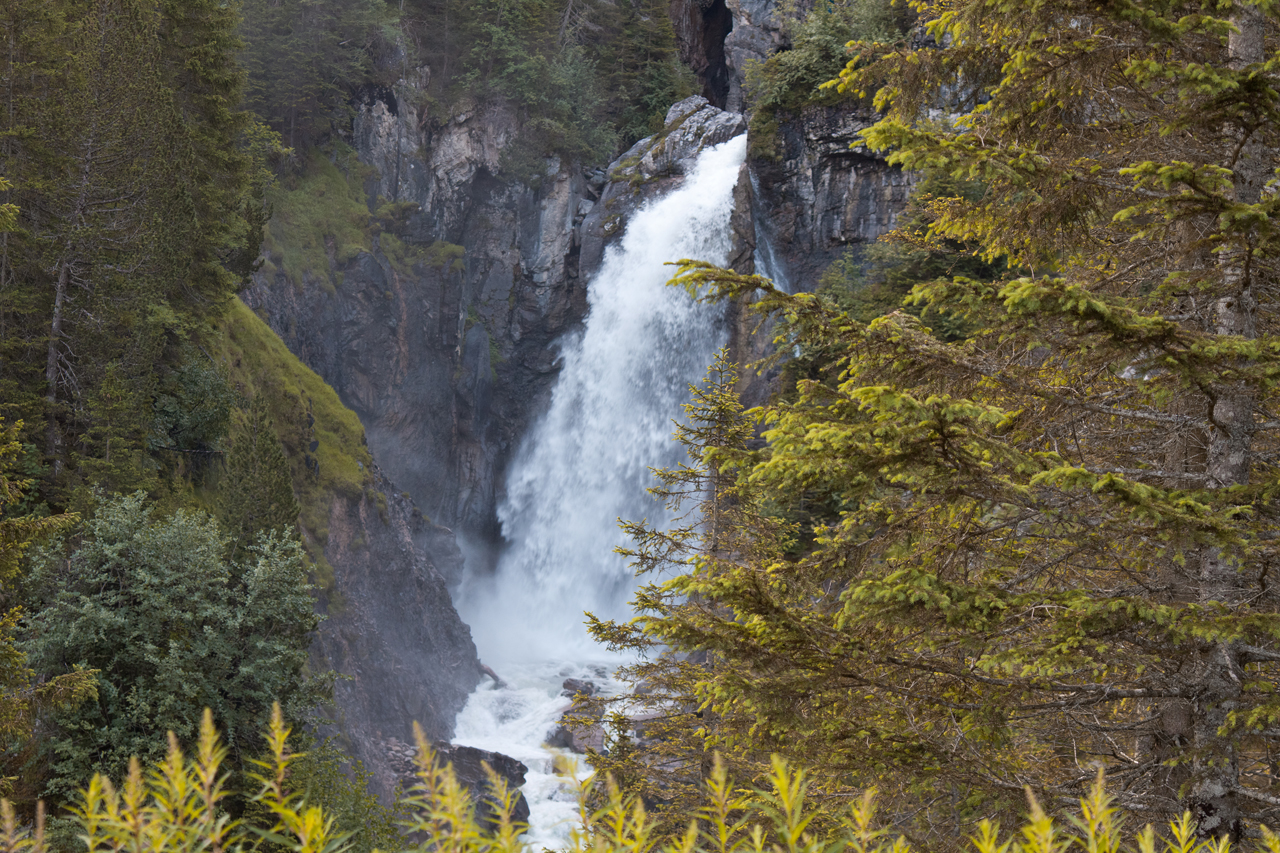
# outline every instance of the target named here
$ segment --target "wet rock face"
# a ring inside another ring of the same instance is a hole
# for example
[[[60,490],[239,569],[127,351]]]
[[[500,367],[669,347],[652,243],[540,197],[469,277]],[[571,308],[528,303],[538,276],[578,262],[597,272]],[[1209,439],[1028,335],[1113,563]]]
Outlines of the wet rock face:
[[[712,104],[722,109],[728,104],[733,85],[731,72],[726,60],[726,39],[734,28],[735,18],[725,0],[672,0],[669,8],[681,60],[694,72],[702,86],[704,97]],[[740,100],[736,110],[741,111]]]
[[[457,779],[467,791],[476,806],[476,816],[482,826],[496,827],[497,801],[492,792],[492,784],[486,766],[505,782],[510,790],[515,791],[524,784],[528,770],[526,765],[514,758],[503,754],[466,746],[456,746],[439,742],[435,744],[438,760],[452,765]],[[511,818],[516,822],[527,823],[530,815],[530,807],[523,793],[518,793]]]
[[[445,120],[423,114],[404,83],[394,94],[377,88],[360,94],[351,137],[363,161],[378,170],[366,187],[371,213],[381,199],[415,203],[418,209],[395,227],[394,238],[420,250],[443,243],[461,247],[461,257],[449,256],[442,261],[394,262],[375,240],[373,249],[335,267],[338,289],[261,274],[242,298],[263,315],[288,346],[334,387],[365,424],[372,452],[429,517],[480,540],[497,542],[497,484],[532,414],[546,399],[556,368],[554,340],[579,322],[587,309],[585,287],[578,270],[578,226],[596,201],[605,174],[584,175],[551,161],[535,187],[499,178],[501,154],[517,131],[513,112],[501,103],[465,108]]]
[[[770,55],[786,44],[777,13],[778,0],[671,0],[670,11],[682,60],[694,71],[703,86],[703,95],[716,107],[735,112],[744,111],[743,83],[748,66],[753,61],[763,62]],[[801,0],[796,5],[797,12],[811,8],[812,0]]]
[[[858,132],[877,120],[871,110],[846,105],[810,108],[781,122],[778,161],[752,161],[754,197],[748,198],[753,208],[741,218],[758,223],[760,236],[766,237],[778,252],[793,287],[812,290],[821,272],[849,246],[873,242],[893,227],[911,189],[911,179],[865,149],[850,149]],[[787,46],[778,0],[724,0],[732,26],[719,30],[721,41],[712,38],[704,25],[713,8],[708,0],[672,0],[671,11],[683,57],[700,74],[722,62],[727,89],[722,99],[708,95],[712,103],[733,113],[743,111],[746,68]],[[752,244],[733,265],[742,272],[752,271],[755,236],[746,237],[742,245]],[[799,0],[793,11],[799,16],[812,7],[812,0]],[[584,237],[584,266],[590,267],[595,258]],[[640,165],[644,180],[651,180],[652,166]],[[659,152],[652,156],[657,166],[664,164]]]
[[[450,738],[455,716],[481,678],[481,670],[469,631],[452,607],[443,575],[458,571],[462,558],[450,532],[427,522],[408,499],[394,492],[394,486],[375,471],[376,492],[355,498],[339,496],[332,502],[324,557],[334,568],[333,583],[320,593],[319,607],[328,614],[311,649],[314,668],[336,670],[341,676],[334,689],[333,727],[372,775],[376,792],[388,798],[400,778],[383,745],[390,736],[410,739],[414,720],[432,738]]]
[[[259,276],[242,298],[263,315],[291,349],[329,383],[364,422],[373,455],[430,518],[493,548],[501,541],[496,514],[503,474],[531,419],[545,407],[558,368],[555,340],[579,325],[587,310],[586,282],[610,240],[618,238],[629,212],[684,175],[701,149],[745,132],[745,119],[696,96],[672,106],[665,131],[639,143],[610,169],[584,173],[551,161],[535,187],[499,177],[503,149],[515,135],[514,119],[501,104],[465,109],[439,126],[417,111],[402,87],[400,98],[377,89],[362,93],[352,134],[362,160],[378,170],[367,189],[371,211],[380,197],[418,204],[393,235],[406,246],[429,247],[441,241],[462,246],[461,260],[406,264],[390,259],[379,245],[336,268],[337,289],[287,279],[282,271]]]
[[[733,29],[726,36],[723,48],[728,86],[725,107],[731,110],[744,110],[744,84],[747,69],[752,62],[764,62],[770,55],[786,45],[786,41],[777,12],[779,4],[776,0],[728,0],[728,7],[733,19]],[[796,11],[807,11],[812,5],[811,0],[801,0],[795,4]]]
[[[718,109],[701,96],[693,96],[677,103],[668,110],[663,131],[639,141],[613,163],[608,170],[609,181],[602,189],[600,199],[586,215],[581,226],[579,265],[582,276],[588,278],[599,269],[606,247],[621,237],[629,217],[647,201],[666,192],[682,180],[704,148],[724,142],[747,131],[747,123],[743,115]]]
[[[915,179],[863,147],[850,147],[857,139],[857,133],[878,120],[872,111],[854,106],[806,108],[800,115],[780,124],[780,159],[776,161],[755,161],[750,165],[757,179],[757,209],[768,213],[761,223],[762,231],[778,252],[794,285],[811,290],[821,273],[850,246],[857,248],[873,242],[894,228],[907,203]]]
[[[496,829],[497,800],[493,795],[491,781],[485,769],[486,765],[514,792],[524,784],[528,768],[521,761],[503,754],[465,746],[455,746],[443,741],[435,741],[432,746],[438,763],[451,765],[458,781],[466,790],[476,809],[476,815],[480,824],[489,829]],[[418,782],[418,751],[416,747],[397,738],[389,738],[382,746],[389,762],[398,776],[397,782],[402,792],[410,792]],[[511,818],[516,822],[527,823],[530,813],[528,802],[522,793],[517,793]],[[430,839],[414,839],[425,842]]]

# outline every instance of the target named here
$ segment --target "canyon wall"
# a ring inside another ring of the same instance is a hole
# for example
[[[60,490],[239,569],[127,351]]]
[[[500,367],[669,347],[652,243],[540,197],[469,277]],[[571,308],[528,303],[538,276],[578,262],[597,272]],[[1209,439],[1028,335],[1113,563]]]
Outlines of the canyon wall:
[[[586,170],[550,157],[541,173],[517,181],[504,172],[504,153],[520,130],[515,110],[503,102],[462,104],[446,115],[431,114],[413,73],[393,88],[369,88],[353,98],[355,118],[344,137],[361,161],[369,243],[357,252],[338,253],[327,235],[328,271],[302,273],[268,262],[242,297],[302,361],[315,370],[361,418],[386,499],[383,507],[361,500],[334,503],[328,554],[346,608],[331,615],[316,657],[356,679],[339,685],[338,728],[361,745],[356,750],[380,779],[389,774],[376,744],[405,736],[396,720],[432,720],[430,737],[447,739],[456,712],[480,676],[473,649],[445,590],[460,583],[465,568],[455,537],[467,548],[467,571],[486,571],[502,543],[498,513],[504,473],[531,421],[544,407],[557,372],[557,340],[579,328],[587,309],[587,281],[636,208],[677,181],[700,149],[745,131],[742,77],[748,60],[765,57],[783,43],[770,0],[674,0],[671,10],[683,54],[704,84],[704,94],[671,107],[664,131],[638,143],[606,169]],[[738,186],[733,265],[743,272],[774,270],[794,289],[811,289],[831,261],[890,230],[909,193],[911,180],[869,152],[848,147],[857,131],[875,119],[866,110],[815,108],[781,120],[777,159],[748,162]],[[738,306],[728,313],[733,348],[744,359],[761,355],[767,344]],[[749,403],[760,403],[774,387],[767,375],[743,382]],[[400,671],[419,696],[378,690]],[[770,263],[762,262],[760,241],[769,243]]]
[[[412,724],[417,721],[431,740],[451,739],[455,717],[483,675],[469,631],[452,606],[443,575],[458,573],[463,560],[450,531],[428,523],[410,500],[374,468],[372,489],[358,498],[336,498],[331,506],[324,555],[333,570],[333,583],[319,598],[327,617],[311,650],[314,666],[339,672],[328,725],[321,732],[337,736],[352,756],[362,761],[371,775],[375,792],[388,798],[403,775],[394,762],[393,747],[399,742],[412,742]]]
[[[659,160],[638,167],[633,161],[672,133],[671,127],[620,157],[609,169],[584,170],[550,157],[542,174],[522,181],[505,176],[503,154],[518,134],[518,117],[506,103],[462,104],[447,116],[430,115],[412,74],[394,88],[373,88],[357,93],[348,141],[373,172],[365,187],[370,217],[390,202],[406,212],[352,258],[331,260],[333,288],[324,277],[292,276],[275,267],[259,274],[243,298],[279,333],[291,350],[329,382],[364,422],[373,456],[431,520],[462,533],[479,564],[501,540],[497,515],[503,473],[531,418],[544,405],[556,372],[556,339],[575,329],[586,312],[586,282],[629,209],[678,176],[678,166]],[[907,177],[868,152],[849,148],[850,140],[875,117],[854,107],[812,109],[781,121],[778,160],[755,160],[741,193],[739,269],[752,269],[756,238],[768,239],[792,288],[808,289],[845,248],[872,242],[891,227],[911,188]],[[782,43],[770,0],[734,0],[726,8],[732,30],[715,4],[682,0],[671,7],[682,48],[717,100],[740,100],[745,63]],[[418,248],[417,258],[398,257],[405,246]]]

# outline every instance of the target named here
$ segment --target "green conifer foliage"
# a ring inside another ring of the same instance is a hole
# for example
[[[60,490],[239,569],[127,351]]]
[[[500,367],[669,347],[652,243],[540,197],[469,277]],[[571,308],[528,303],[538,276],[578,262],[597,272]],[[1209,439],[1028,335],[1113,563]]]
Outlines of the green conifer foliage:
[[[143,421],[166,373],[183,362],[187,341],[203,332],[204,317],[224,304],[235,282],[222,263],[233,261],[247,234],[241,224],[247,159],[236,147],[246,122],[238,106],[241,82],[235,64],[234,8],[218,2],[157,4],[140,0],[100,0],[87,4],[19,2],[5,5],[4,111],[0,111],[0,156],[20,211],[16,230],[5,236],[0,261],[0,320],[5,358],[0,361],[5,409],[25,414],[51,466],[48,495],[60,504],[96,474],[78,460],[96,463],[106,425],[95,418],[125,397]],[[154,483],[154,463],[138,467],[139,477],[110,484],[129,489]]]
[[[351,88],[371,80],[373,55],[394,15],[389,4],[379,0],[357,0],[348,3],[331,0],[246,0],[240,5],[243,19],[240,31],[246,44],[240,60],[248,73],[247,105],[283,137],[290,148],[303,148],[331,129],[334,121],[343,119]]]
[[[11,607],[0,615],[0,788],[12,796],[16,779],[1,774],[13,770],[29,747],[28,740],[38,711],[50,707],[68,708],[94,697],[94,673],[82,668],[38,684],[14,638],[23,611],[21,607]],[[75,523],[77,517],[70,515],[38,517],[29,515],[16,517],[6,515],[20,500],[31,482],[15,477],[15,465],[22,448],[17,439],[22,424],[5,425],[0,419],[0,594],[7,600],[14,598],[23,558],[31,545]]]
[[[317,624],[300,543],[274,534],[260,535],[238,560],[227,560],[228,541],[208,515],[180,511],[169,518],[155,518],[141,493],[102,501],[94,517],[61,548],[38,554],[33,567],[33,613],[23,646],[32,667],[43,673],[61,673],[78,666],[99,671],[98,700],[55,715],[56,726],[41,746],[49,772],[46,793],[64,798],[95,771],[123,775],[131,755],[159,758],[163,733],[171,730],[181,743],[194,743],[203,708],[209,707],[225,731],[239,766],[258,751],[259,731],[268,721],[272,702],[281,701],[291,719],[300,719],[326,696],[328,678],[306,674],[307,650]]]
[[[626,624],[590,618],[589,629],[598,640],[636,655],[640,662],[621,669],[621,676],[644,689],[620,697],[583,703],[591,711],[606,712],[607,750],[589,754],[598,773],[609,774],[624,794],[639,797],[654,808],[656,833],[678,837],[685,830],[689,815],[707,805],[705,781],[711,769],[712,750],[717,750],[742,772],[763,772],[769,767],[769,749],[780,738],[769,732],[752,731],[753,717],[728,706],[708,707],[703,691],[721,669],[737,662],[708,644],[697,647],[673,643],[662,627],[728,616],[715,595],[706,595],[682,581],[695,576],[712,585],[721,560],[747,561],[758,566],[780,559],[794,534],[794,527],[769,515],[764,495],[738,476],[745,461],[744,449],[754,435],[754,420],[745,413],[735,391],[739,372],[720,350],[702,385],[690,387],[691,399],[674,436],[688,451],[688,463],[655,471],[659,484],[649,491],[678,516],[675,524],[660,529],[643,522],[623,523],[635,546],[621,551],[649,581],[638,590],[634,604],[643,618]],[[643,744],[630,735],[636,718],[643,720]],[[589,713],[579,722],[594,725],[597,715]]]
[[[283,537],[295,536],[300,508],[294,494],[290,472],[281,441],[272,426],[265,402],[256,396],[248,404],[232,431],[218,515],[223,527],[231,537],[233,555],[249,547],[259,533],[273,532]]]
[[[980,198],[956,197],[934,211],[934,236],[977,243],[1008,270],[994,282],[959,276],[915,287],[913,301],[965,318],[984,331],[948,344],[903,312],[862,325],[821,296],[782,294],[761,280],[687,263],[681,277],[718,295],[759,293],[758,310],[785,315],[801,341],[840,353],[837,383],[801,382],[796,399],[765,408],[767,448],[743,477],[784,505],[819,499],[836,506],[837,518],[816,528],[813,549],[789,559],[747,559],[710,553],[665,588],[708,605],[653,613],[640,622],[655,640],[724,659],[699,688],[709,710],[749,718],[781,748],[816,768],[815,784],[834,792],[875,781],[924,832],[948,839],[968,817],[1015,809],[1024,784],[1063,803],[1104,766],[1124,807],[1153,816],[1192,810],[1200,837],[1239,837],[1259,821],[1275,822],[1280,786],[1273,769],[1280,606],[1268,577],[1274,558],[1277,340],[1274,326],[1278,240],[1272,154],[1280,145],[1280,94],[1274,85],[1279,10],[1271,3],[952,0],[918,5],[935,43],[918,49],[863,46],[843,85],[874,90],[887,117],[864,136],[899,165],[984,182]]]

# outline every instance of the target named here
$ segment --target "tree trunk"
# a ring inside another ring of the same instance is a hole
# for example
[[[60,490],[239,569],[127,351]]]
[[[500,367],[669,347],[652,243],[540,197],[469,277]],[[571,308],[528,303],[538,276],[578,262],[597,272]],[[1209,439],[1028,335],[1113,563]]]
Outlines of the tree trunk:
[[[1232,740],[1219,734],[1232,710],[1238,706],[1242,687],[1240,654],[1234,643],[1219,642],[1202,650],[1196,668],[1194,690],[1194,779],[1188,804],[1198,822],[1199,836],[1241,838],[1242,818],[1238,800],[1239,758]],[[1255,400],[1248,384],[1227,381],[1213,386],[1206,472],[1208,488],[1221,489],[1247,483],[1250,475]],[[1222,256],[1222,292],[1214,307],[1213,332],[1223,336],[1256,337],[1257,299],[1249,241],[1239,236]],[[1205,548],[1200,561],[1200,601],[1237,608],[1247,593],[1236,557],[1229,549]],[[1265,181],[1267,157],[1251,127],[1231,126],[1226,138],[1234,141],[1233,182],[1237,203],[1257,204]],[[1236,71],[1264,60],[1263,39],[1265,20],[1256,7],[1237,6],[1230,17],[1237,30],[1228,38],[1229,67]]]
[[[65,259],[60,265],[55,287],[55,296],[47,350],[46,377],[47,390],[46,397],[46,454],[53,462],[53,476],[57,476],[61,469],[60,447],[56,409],[58,402],[58,349],[62,336],[63,317],[66,297],[70,281],[71,262]]]

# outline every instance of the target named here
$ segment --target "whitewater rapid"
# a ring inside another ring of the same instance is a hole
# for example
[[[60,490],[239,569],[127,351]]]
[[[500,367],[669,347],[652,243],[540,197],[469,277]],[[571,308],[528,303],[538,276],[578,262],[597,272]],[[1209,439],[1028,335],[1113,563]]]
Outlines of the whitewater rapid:
[[[681,185],[633,213],[622,239],[609,249],[588,290],[589,311],[582,331],[561,343],[562,366],[547,413],[534,424],[511,466],[499,515],[507,545],[491,578],[469,577],[457,596],[458,610],[471,628],[481,656],[509,685],[498,689],[488,680],[475,692],[458,718],[454,742],[511,754],[531,768],[524,790],[532,811],[528,840],[534,849],[560,847],[577,812],[562,775],[573,758],[542,746],[571,700],[560,695],[564,678],[591,680],[603,691],[618,689],[610,674],[624,660],[594,644],[583,626],[584,610],[605,618],[625,619],[636,578],[615,548],[627,543],[617,524],[620,518],[666,524],[667,511],[645,491],[654,482],[650,468],[678,464],[685,452],[670,439],[690,385],[699,381],[726,336],[719,307],[696,304],[684,291],[666,286],[675,269],[667,263],[687,257],[724,265],[730,253],[733,192],[746,151],[746,136],[704,150]],[[577,773],[590,773],[579,760]]]

